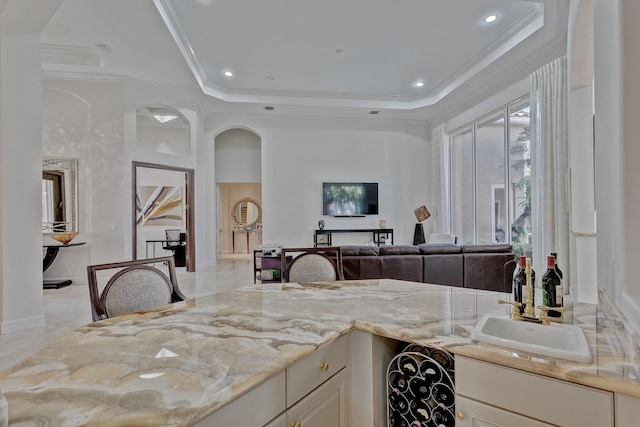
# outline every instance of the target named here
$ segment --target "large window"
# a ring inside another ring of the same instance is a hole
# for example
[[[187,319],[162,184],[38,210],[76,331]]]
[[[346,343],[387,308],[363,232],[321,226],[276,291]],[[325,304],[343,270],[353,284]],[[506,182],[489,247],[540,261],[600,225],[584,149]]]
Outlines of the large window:
[[[531,254],[531,226],[529,128],[529,112],[528,101],[519,101],[501,110],[488,115],[450,134],[451,210],[452,233],[457,236],[460,243],[498,243],[509,242],[513,245],[515,254]]]

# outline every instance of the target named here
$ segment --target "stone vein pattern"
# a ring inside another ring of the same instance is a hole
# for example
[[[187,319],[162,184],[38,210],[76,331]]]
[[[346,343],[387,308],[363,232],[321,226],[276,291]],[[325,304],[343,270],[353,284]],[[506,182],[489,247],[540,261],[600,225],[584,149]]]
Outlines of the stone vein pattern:
[[[394,339],[447,349],[455,353],[565,380],[640,397],[638,337],[629,332],[620,316],[603,295],[600,305],[576,304],[565,313],[566,321],[583,327],[592,347],[594,364],[582,364],[547,358],[471,341],[468,335],[484,313],[508,313],[496,301],[505,294],[385,279],[381,280],[259,285],[198,298],[138,314],[116,317],[79,328],[0,375],[0,387],[8,402],[9,424],[13,426],[70,426],[191,425],[322,346],[355,329]]]

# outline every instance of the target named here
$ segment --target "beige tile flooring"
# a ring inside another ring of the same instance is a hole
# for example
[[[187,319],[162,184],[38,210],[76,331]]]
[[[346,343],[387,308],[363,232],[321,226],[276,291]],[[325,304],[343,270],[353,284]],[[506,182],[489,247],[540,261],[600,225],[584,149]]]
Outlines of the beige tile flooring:
[[[0,335],[0,371],[7,369],[45,346],[50,342],[64,334],[78,327],[91,321],[88,288],[86,284],[73,284],[65,288],[44,290],[44,303],[45,326],[8,334]],[[219,292],[248,285],[253,284],[253,268],[251,259],[247,257],[236,257],[232,259],[221,259],[216,265],[194,273],[188,273],[181,269],[177,269],[177,275],[180,288],[186,296],[190,298]]]

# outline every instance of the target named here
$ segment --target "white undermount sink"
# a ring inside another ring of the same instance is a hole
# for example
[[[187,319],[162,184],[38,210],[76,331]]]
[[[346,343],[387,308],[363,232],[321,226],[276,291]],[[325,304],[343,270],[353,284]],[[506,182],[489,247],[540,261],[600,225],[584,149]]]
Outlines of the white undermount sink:
[[[475,327],[470,336],[474,340],[547,356],[588,363],[592,363],[592,355],[584,333],[581,328],[571,325],[557,324],[543,325],[529,322],[512,320],[508,317],[494,314],[486,314]]]

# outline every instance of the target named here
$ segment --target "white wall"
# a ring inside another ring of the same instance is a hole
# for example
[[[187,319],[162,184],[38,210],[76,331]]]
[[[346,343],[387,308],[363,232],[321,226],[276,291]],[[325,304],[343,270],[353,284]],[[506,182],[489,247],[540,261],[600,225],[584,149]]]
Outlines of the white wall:
[[[151,151],[179,156],[188,156],[190,147],[189,140],[189,131],[188,124],[181,126],[177,126],[172,123],[173,121],[183,120],[179,117],[171,122],[164,123],[164,126],[137,125],[137,143],[138,147]]]
[[[207,140],[212,141],[222,131],[236,127],[248,128],[260,135],[262,144],[262,180],[263,242],[281,242],[288,246],[313,246],[313,231],[319,219],[325,219],[327,228],[377,228],[379,219],[387,219],[389,228],[394,228],[395,244],[412,244],[415,220],[413,209],[430,202],[427,178],[430,166],[428,132],[424,123],[367,119],[361,120],[334,118],[301,118],[224,115],[214,115],[207,119]],[[380,214],[363,218],[344,218],[322,217],[322,181],[362,181],[379,183]],[[364,244],[372,237],[368,234],[335,235],[333,244]]]
[[[79,81],[59,79],[46,79],[43,84],[43,99],[44,119],[42,155],[50,156],[75,157],[79,159],[78,183],[79,187],[79,234],[74,241],[85,241],[87,245],[60,251],[58,256],[46,274],[47,278],[69,278],[78,284],[87,284],[86,265],[124,260],[124,239],[122,232],[126,219],[122,214],[129,198],[124,176],[130,172],[130,167],[126,167],[124,160],[123,83],[110,81]]]
[[[215,137],[215,183],[256,183],[261,181],[262,170],[261,167],[261,146],[260,139],[256,134],[244,129],[230,129],[221,133]]]

